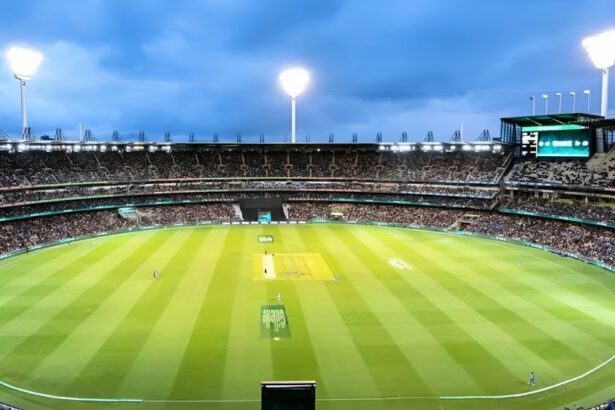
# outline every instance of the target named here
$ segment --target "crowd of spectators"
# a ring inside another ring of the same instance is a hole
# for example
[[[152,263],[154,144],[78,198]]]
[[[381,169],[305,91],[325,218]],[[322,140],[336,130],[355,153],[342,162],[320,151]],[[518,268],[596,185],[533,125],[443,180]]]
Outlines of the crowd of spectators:
[[[362,221],[367,219],[447,228],[467,209],[482,211],[494,210],[499,200],[499,182],[511,160],[511,152],[430,152],[418,151],[398,152],[360,148],[224,147],[165,152],[138,151],[76,152],[54,151],[0,152],[0,217],[103,207],[140,206],[140,223],[167,224],[203,219],[230,220],[233,213],[219,214],[218,208],[231,209],[231,203],[245,198],[274,197],[294,204],[291,217],[306,217],[306,212],[328,219],[332,207],[346,206],[345,218]],[[588,257],[604,260],[604,254],[613,253],[612,232],[536,218],[506,216],[493,213],[486,213],[470,228],[491,235],[499,235],[566,249]],[[610,187],[615,185],[615,176],[610,168],[591,170],[584,163],[569,161],[523,161],[515,164],[505,180],[507,184],[536,183]],[[26,237],[19,246],[65,237],[71,232],[78,234],[88,225],[78,220],[95,214],[87,213],[31,219],[2,225],[4,236]],[[516,210],[567,216],[599,222],[615,223],[613,208],[582,203],[518,197],[499,205]],[[134,221],[118,220],[116,211],[101,211],[94,227],[121,229]],[[434,207],[407,207],[401,203],[429,205]],[[40,226],[45,221],[52,221],[48,232]],[[162,207],[146,207],[161,203],[173,203]],[[178,203],[190,203],[192,206],[174,206]]]
[[[395,153],[370,150],[344,151],[333,149],[307,149],[303,151],[280,150],[220,148],[216,149],[191,151],[153,152],[142,151],[134,152],[107,151],[103,153],[97,152],[52,152],[32,151],[12,153],[0,152],[0,186],[27,186],[53,184],[104,181],[122,182],[182,178],[234,178],[238,177],[331,178],[428,182],[497,183],[503,172],[510,155],[506,152],[496,153],[453,152],[449,153],[412,151]]]
[[[585,220],[615,225],[615,207],[604,205],[599,205],[577,201],[562,202],[564,201],[542,198],[526,198],[516,197],[507,201],[502,208],[552,215],[570,217]]]
[[[528,217],[513,216],[493,213],[480,218],[476,223],[469,226],[467,230],[492,236],[532,243],[548,247],[558,251],[569,253],[590,259],[597,260],[615,266],[615,231],[586,225],[574,224],[559,221]]]
[[[527,217],[511,216],[488,212],[483,212],[477,221],[467,227],[466,231],[502,238],[537,244],[564,253],[569,253],[582,257],[603,262],[615,267],[615,231],[611,230],[551,220]],[[343,205],[320,203],[293,203],[290,212],[291,219],[330,219],[333,214],[342,214],[344,220],[364,222],[375,221],[441,228],[449,228],[465,212],[447,209],[395,206]]]
[[[534,185],[572,186],[587,187],[615,187],[615,163],[611,162],[607,162],[597,169],[592,169],[585,163],[578,161],[544,161],[528,160],[515,163],[505,179],[507,183],[513,184]]]
[[[186,205],[153,206],[138,208],[138,218],[130,220],[122,217],[114,210],[73,213],[11,221],[0,223],[0,236],[5,239],[0,245],[0,253],[76,236],[123,229],[139,225],[163,225],[204,221],[224,222],[238,220],[232,204],[227,202]],[[537,244],[559,251],[615,265],[615,230],[530,217],[511,216],[490,212],[478,212],[479,218],[465,230],[472,232]],[[373,221],[447,229],[466,213],[461,210],[421,207],[302,201],[289,203],[289,219],[301,220],[341,218],[346,221],[368,222]]]
[[[375,221],[404,224],[409,225],[448,228],[460,217],[464,214],[465,211],[434,208],[386,205],[335,204],[312,202],[295,202],[290,205],[289,216],[291,220],[328,220],[340,215],[339,219],[346,221],[366,222]]]
[[[497,188],[481,187],[462,185],[449,185],[361,182],[331,181],[280,180],[238,180],[218,181],[165,182],[92,185],[88,186],[80,185],[67,185],[60,187],[40,189],[20,189],[0,190],[0,205],[12,205],[40,201],[81,197],[119,195],[143,194],[147,193],[152,194],[174,192],[229,191],[330,191],[360,193],[393,193],[401,195],[430,196],[443,196],[494,199],[498,192]]]
[[[226,191],[217,190],[203,191],[159,191],[128,194],[88,196],[65,198],[61,200],[52,200],[41,202],[28,202],[17,204],[0,204],[0,217],[7,217],[52,211],[59,211],[83,209],[95,207],[107,206],[142,205],[165,202],[236,202],[242,199],[259,198],[278,198],[284,201],[309,200],[387,202],[416,203],[425,205],[455,208],[482,209],[491,209],[496,205],[495,198],[478,198],[466,196],[453,196],[406,194],[391,194],[376,192],[345,191],[339,190],[305,190],[301,191],[270,189],[238,189]]]
[[[222,203],[220,204],[205,204],[185,206],[164,206],[140,208],[136,219],[129,219],[121,217],[116,210],[83,212],[13,221],[0,224],[0,236],[4,239],[0,243],[0,254],[41,244],[59,241],[63,239],[106,232],[116,231],[141,226],[164,225],[207,221],[220,222],[236,220],[231,204]]]

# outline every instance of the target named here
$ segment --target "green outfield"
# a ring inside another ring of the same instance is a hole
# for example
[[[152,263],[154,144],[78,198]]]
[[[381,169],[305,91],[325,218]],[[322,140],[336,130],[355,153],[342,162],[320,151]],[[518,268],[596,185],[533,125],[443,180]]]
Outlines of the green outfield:
[[[615,275],[594,266],[524,246],[466,236],[400,228],[334,224],[189,227],[126,233],[52,247],[0,261],[0,381],[0,400],[28,409],[259,409],[260,380],[316,380],[319,410],[463,409],[561,409],[564,405],[591,404],[615,395],[615,360],[569,384],[524,397],[463,400],[442,397],[491,396],[528,393],[528,372],[537,372],[537,390],[580,376],[615,355]],[[138,400],[125,403],[72,401],[36,396],[33,392],[69,397]],[[258,242],[262,235],[271,235],[273,242]],[[5,384],[33,391],[17,392]],[[160,269],[160,277],[153,279],[153,269]]]

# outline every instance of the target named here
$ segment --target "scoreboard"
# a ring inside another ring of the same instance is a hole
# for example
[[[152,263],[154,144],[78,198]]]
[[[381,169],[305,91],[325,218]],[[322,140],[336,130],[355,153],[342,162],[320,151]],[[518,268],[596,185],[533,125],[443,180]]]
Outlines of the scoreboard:
[[[591,134],[590,129],[582,126],[571,124],[565,124],[561,125],[537,126],[527,126],[522,128],[521,156],[540,157],[546,158],[553,157],[589,158],[591,154]]]

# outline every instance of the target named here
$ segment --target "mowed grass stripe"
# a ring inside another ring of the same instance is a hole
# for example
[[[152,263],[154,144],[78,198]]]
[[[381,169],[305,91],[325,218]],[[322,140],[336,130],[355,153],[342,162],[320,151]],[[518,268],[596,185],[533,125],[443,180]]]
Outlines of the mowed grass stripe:
[[[305,320],[301,301],[297,294],[296,287],[304,285],[298,281],[271,281],[267,283],[269,300],[275,301],[278,291],[283,295],[283,302],[290,325],[291,333],[291,338],[283,338],[278,341],[270,340],[272,354],[273,374],[276,380],[298,380],[307,379],[322,382],[318,361],[316,359],[314,349]],[[274,238],[280,238],[273,245],[274,252],[299,253],[304,251],[302,242],[291,239],[290,235],[285,235],[287,231],[298,229],[294,227],[285,227],[281,229],[277,227],[269,227],[266,231],[273,234]]]
[[[412,395],[432,395],[431,391],[414,366],[397,344],[394,337],[389,333],[394,329],[383,324],[379,315],[373,310],[374,304],[370,304],[364,298],[368,297],[373,301],[372,289],[356,287],[350,273],[342,286],[327,288],[353,339],[355,345],[372,376],[380,395],[386,397]],[[352,268],[367,271],[366,267],[354,255],[346,254],[340,259],[339,250],[345,248],[344,242],[325,226],[307,226],[301,230],[306,244],[311,244],[322,252],[327,251],[323,256],[333,272],[347,271]],[[386,303],[386,300],[381,300],[376,303]],[[386,315],[381,319],[387,320]]]
[[[238,261],[243,257],[243,248],[246,244],[246,230],[239,227],[229,227],[229,233],[225,239],[222,253],[217,261],[212,277],[202,300],[198,318],[195,323],[170,396],[173,399],[220,399],[222,391],[226,359],[226,354],[229,348],[229,330],[236,294],[239,277],[237,270]]]
[[[496,283],[551,314],[562,322],[575,327],[584,334],[589,335],[602,341],[603,346],[613,346],[613,341],[615,324],[612,319],[615,309],[608,306],[612,301],[607,292],[595,285],[594,290],[598,293],[591,297],[593,305],[597,301],[604,303],[599,310],[582,302],[580,304],[572,303],[567,290],[562,290],[553,282],[564,281],[573,273],[556,270],[552,265],[545,266],[540,258],[524,259],[522,265],[518,266],[519,254],[510,249],[520,247],[513,244],[504,244],[494,241],[480,240],[497,243],[489,244],[505,253],[502,259],[486,261],[494,269],[500,270],[498,275],[489,275],[487,279]],[[610,273],[585,264],[585,268],[591,267],[609,278]],[[466,258],[462,254],[460,258]]]
[[[172,234],[167,231],[158,231],[149,240],[138,247],[134,247],[130,256],[116,265],[104,279],[106,283],[98,288],[106,290],[97,296],[93,296],[92,302],[85,298],[85,302],[92,305],[92,310],[76,323],[76,327],[56,349],[41,361],[32,374],[39,379],[61,380],[65,386],[70,386],[66,394],[92,396],[104,396],[110,393],[105,390],[106,384],[98,382],[96,374],[91,380],[82,375],[83,369],[92,359],[140,297],[152,284],[152,270],[154,266],[164,266],[180,245],[182,236],[176,233]],[[162,247],[170,252],[159,252]],[[80,307],[75,307],[76,312],[80,311]],[[79,380],[76,387],[75,380]],[[136,236],[144,233],[135,233]],[[107,258],[113,258],[112,254]]]
[[[421,246],[419,251],[414,251],[413,256],[419,263],[419,268],[430,273],[423,278],[433,289],[423,294],[432,301],[435,308],[450,318],[452,325],[481,345],[497,361],[493,363],[493,376],[490,381],[498,383],[491,386],[494,390],[490,393],[508,392],[511,385],[524,383],[527,376],[532,368],[551,375],[558,372],[550,364],[537,354],[520,343],[515,336],[502,329],[498,325],[479,315],[472,304],[472,300],[465,301],[442,284],[444,281],[439,272],[443,270],[463,269],[452,261],[445,265],[438,262],[438,258],[442,257],[435,248]],[[372,259],[376,260],[381,258],[378,254],[367,249],[366,253],[370,253]],[[407,237],[418,247],[419,243],[415,237]],[[436,277],[439,280],[428,281],[429,276]],[[381,263],[386,266],[387,260],[381,259]],[[456,346],[458,342],[454,341],[452,346]],[[494,377],[498,372],[500,377]]]
[[[318,393],[318,398],[369,397],[377,397],[379,393],[374,380],[353,341],[352,337],[327,288],[329,286],[343,286],[339,283],[330,281],[304,281],[296,284],[295,291],[301,306],[305,323],[319,368]],[[281,240],[288,241],[303,251],[310,249],[309,244],[304,241],[304,228],[291,226],[279,229]],[[349,374],[352,374],[352,382],[349,382]]]
[[[467,299],[475,300],[486,306],[476,310],[485,317],[517,334],[520,341],[529,347],[537,349],[537,353],[551,362],[557,361],[558,365],[564,371],[558,377],[564,377],[578,371],[580,365],[584,368],[593,367],[597,361],[588,356],[588,351],[595,353],[602,352],[602,358],[614,350],[595,338],[592,333],[586,333],[573,326],[567,321],[557,318],[548,309],[544,309],[495,280],[495,278],[514,270],[514,276],[527,275],[516,263],[502,260],[497,252],[489,251],[484,258],[471,259],[459,250],[460,243],[456,240],[455,243],[441,245],[438,249],[442,254],[441,260],[443,264],[450,260],[460,261],[465,266],[475,266],[473,270],[464,268],[452,272],[460,295]],[[487,295],[498,295],[497,300]],[[540,289],[534,289],[531,293],[538,293]],[[596,331],[600,328],[600,324],[596,322]]]
[[[107,397],[118,397],[118,389],[144,343],[146,342],[153,328],[172,297],[185,272],[185,267],[190,264],[194,255],[195,240],[199,234],[197,230],[180,230],[176,231],[157,231],[162,235],[174,235],[177,242],[167,251],[172,257],[160,268],[161,276],[157,279],[152,279],[153,266],[146,266],[151,284],[140,296],[130,308],[129,312],[125,315],[89,362],[83,368],[80,374],[73,384],[72,391],[77,391],[83,380],[89,380],[91,385],[99,385]],[[131,271],[137,270],[157,249],[150,249],[137,256],[134,266],[129,267]]]
[[[153,236],[139,247],[136,253],[131,253],[123,259],[119,260],[114,264],[96,271],[96,276],[92,275],[92,280],[87,283],[87,287],[76,289],[77,293],[72,300],[67,298],[64,304],[64,298],[60,296],[56,303],[63,308],[42,323],[35,333],[25,338],[3,357],[0,363],[1,368],[15,369],[29,381],[29,385],[38,386],[42,384],[46,385],[50,380],[42,380],[31,372],[36,367],[71,335],[76,329],[110,294],[105,290],[117,286],[129,277],[117,266],[125,266],[135,259],[139,253],[156,247],[157,242],[162,243],[158,236]],[[65,385],[64,374],[74,369],[66,367],[64,359],[57,363],[60,367],[52,374],[53,384]]]
[[[546,252],[517,245],[504,243],[497,241],[483,240],[488,242],[490,249],[498,250],[503,257],[493,263],[522,262],[517,271],[533,273],[529,278],[543,281],[539,287],[543,292],[552,295],[562,295],[562,300],[575,306],[585,312],[590,312],[601,325],[615,329],[615,323],[611,320],[613,311],[615,311],[615,293],[613,281],[613,273],[580,261],[551,254]],[[564,263],[571,266],[562,265]]]
[[[412,263],[418,268],[409,273],[399,273],[410,281],[414,281],[418,286],[434,290],[434,297],[442,301],[444,305],[458,311],[472,308],[471,321],[477,323],[476,334],[481,334],[480,327],[485,327],[485,332],[493,333],[493,339],[509,345],[509,339],[513,339],[535,355],[541,358],[548,366],[538,361],[529,361],[528,366],[533,366],[534,370],[540,371],[541,379],[544,383],[559,381],[563,375],[560,367],[556,367],[550,355],[553,349],[558,347],[572,358],[583,360],[575,351],[569,349],[552,335],[546,333],[514,312],[517,300],[508,298],[506,292],[499,293],[484,289],[475,288],[474,278],[491,273],[491,270],[481,265],[479,261],[494,255],[480,255],[471,263],[464,264],[453,258],[440,246],[425,246],[415,235],[409,240],[408,235],[392,236],[388,233],[382,236],[383,243],[391,250],[385,251],[388,255],[405,254],[412,248]],[[465,306],[450,298],[451,293],[449,289],[454,290],[454,298],[464,301]],[[517,374],[519,383],[525,383],[525,374]],[[492,332],[492,325],[500,329],[500,334]],[[498,300],[491,298],[489,294],[498,295]],[[429,259],[423,255],[430,255]],[[502,333],[509,337],[502,337]],[[515,356],[520,358],[526,356]]]
[[[556,301],[561,310],[567,313],[564,318],[575,326],[590,324],[592,328],[599,329],[612,335],[615,328],[615,324],[612,319],[615,306],[612,306],[614,298],[605,290],[596,286],[589,293],[585,288],[579,295],[562,288],[557,284],[559,278],[567,276],[564,272],[555,268],[547,269],[544,263],[536,259],[525,260],[524,267],[513,272],[506,272],[506,277],[515,284],[514,290],[518,289],[521,291],[533,288],[541,289],[539,293],[533,292],[528,296],[543,296],[545,300],[539,300],[540,304],[549,301]],[[613,273],[601,272],[604,276],[613,278]],[[586,265],[582,268],[598,270],[597,268]],[[548,278],[544,273],[552,273]],[[504,262],[501,258],[499,262]]]
[[[237,271],[238,279],[236,291],[236,302],[233,306],[230,320],[229,339],[233,343],[229,343],[224,366],[223,384],[221,397],[227,399],[252,400],[259,397],[259,381],[273,378],[273,369],[270,344],[272,340],[260,337],[260,305],[272,303],[268,298],[267,287],[263,281],[253,281],[251,258],[253,253],[264,253],[264,249],[270,249],[270,245],[258,243],[257,236],[267,233],[262,225],[247,227],[243,253],[240,259]]]
[[[607,349],[612,352],[615,345],[615,332],[612,326],[606,326],[604,318],[597,319],[593,310],[569,303],[565,298],[567,296],[552,292],[547,289],[533,288],[532,281],[527,279],[528,273],[516,272],[517,276],[512,273],[508,276],[507,281],[510,285],[509,290],[524,298],[529,302],[538,307],[546,311],[551,315],[567,325],[575,328],[581,334],[591,337],[601,342],[601,350]],[[611,317],[615,316],[615,309],[611,313]],[[604,316],[606,312],[602,311],[599,315]],[[581,342],[580,337],[575,343]]]
[[[589,280],[579,283],[579,279],[585,274],[581,273],[589,270],[602,273],[606,278],[612,277],[612,273],[579,261],[567,259],[571,264],[580,268],[582,272],[577,272],[568,267],[563,267],[552,260],[556,258],[563,258],[546,252],[513,244],[508,244],[495,241],[493,246],[501,249],[520,248],[515,250],[518,254],[525,255],[522,259],[526,268],[533,270],[536,274],[524,278],[537,282],[535,286],[548,293],[561,295],[563,301],[572,306],[584,310],[591,311],[595,318],[605,326],[614,327],[615,325],[612,320],[612,312],[615,308],[615,299],[611,287],[606,287],[601,283],[597,284]]]
[[[437,386],[439,394],[449,394],[453,391],[457,394],[476,394],[487,391],[495,387],[491,384],[495,379],[485,380],[485,362],[499,364],[497,358],[455,322],[440,305],[440,301],[432,295],[434,288],[406,276],[389,266],[388,257],[396,256],[404,261],[415,254],[406,248],[403,252],[394,252],[382,244],[384,237],[381,231],[362,228],[347,227],[347,230],[342,227],[346,243],[360,244],[357,253],[369,265],[374,277],[392,294],[399,304],[399,309],[405,311],[407,320],[413,325],[415,336],[420,334],[421,340],[420,350],[421,356],[415,365],[430,385]],[[498,378],[512,378],[512,371],[501,365],[493,369]],[[414,350],[416,342],[410,341],[407,345]],[[443,373],[447,374],[446,378],[441,377]]]
[[[0,329],[0,355],[8,353],[26,338],[33,334],[56,314],[80,295],[83,289],[87,288],[93,279],[100,277],[106,272],[104,266],[109,262],[100,259],[109,251],[116,251],[121,259],[130,254],[131,250],[126,248],[120,248],[119,244],[112,244],[108,247],[104,246],[89,254],[88,258],[76,261],[43,282],[50,282],[42,284],[38,283],[32,287],[37,288],[30,293],[39,294],[37,298],[33,299],[30,304],[17,315],[8,319]]]
[[[116,251],[121,245],[117,242],[110,241],[99,247],[88,249],[85,253],[69,251],[69,256],[60,263],[54,266],[53,264],[44,269],[35,269],[31,272],[18,279],[19,287],[4,286],[0,287],[1,298],[0,309],[0,327],[10,321],[16,319],[22,321],[19,316],[46,297],[50,296],[62,286],[77,280],[79,272],[88,267],[107,253]]]
[[[194,256],[166,309],[162,312],[149,337],[142,347],[118,390],[118,394],[127,397],[141,397],[149,399],[163,399],[167,398],[171,390],[193,328],[199,312],[199,302],[203,296],[211,278],[216,259],[221,251],[224,239],[229,232],[225,230],[204,228],[194,228],[199,231]],[[165,272],[165,277],[170,274]]]
[[[30,287],[35,280],[49,272],[50,268],[56,269],[60,265],[65,265],[70,263],[81,256],[85,253],[94,249],[79,242],[58,245],[42,249],[20,256],[16,256],[0,261],[0,289],[15,289],[23,287]]]
[[[449,317],[439,305],[439,301],[427,296],[429,293],[402,278],[388,265],[388,260],[383,260],[369,249],[380,241],[379,232],[372,232],[369,241],[365,242],[353,236],[345,227],[332,225],[331,229],[339,230],[339,234],[342,239],[340,246],[346,246],[348,252],[352,243],[352,251],[369,269],[368,275],[356,276],[355,281],[362,281],[362,288],[368,288],[374,296],[387,301],[381,302],[374,309],[382,311],[381,315],[386,315],[388,311],[399,312],[400,318],[411,326],[411,332],[398,325],[397,338],[417,369],[429,384],[436,395],[451,392],[468,393],[495,388],[490,384],[501,378],[513,378],[512,372],[502,364],[483,346]],[[490,361],[496,365],[492,368],[497,379],[484,380],[484,364]],[[359,231],[366,228],[347,227]],[[443,373],[450,374],[451,377],[442,378]]]
[[[546,270],[545,278],[552,279],[557,279],[558,285],[566,287],[574,293],[580,295],[586,294],[591,300],[592,294],[605,292],[606,296],[615,294],[615,283],[612,279],[612,273],[596,266],[571,257],[565,257],[538,249],[511,243],[506,243],[502,241],[492,241],[493,248],[498,247],[503,251],[509,254],[516,254],[517,258],[521,257],[526,261],[531,260],[535,262],[539,262],[550,267]],[[615,300],[611,297],[607,302],[607,306],[615,307]],[[561,272],[568,273],[562,277]]]

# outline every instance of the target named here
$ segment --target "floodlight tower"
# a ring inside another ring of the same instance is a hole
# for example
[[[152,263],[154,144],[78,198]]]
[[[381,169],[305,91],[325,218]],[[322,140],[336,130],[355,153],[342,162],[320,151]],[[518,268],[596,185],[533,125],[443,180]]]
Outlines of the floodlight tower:
[[[562,92],[557,92],[556,91],[555,96],[557,96],[559,100],[558,105],[558,113],[561,114],[562,110]]]
[[[15,46],[8,49],[6,53],[6,56],[13,71],[15,78],[20,81],[21,101],[22,132],[28,127],[26,103],[26,82],[30,80],[35,73],[43,59],[43,55],[39,51]]]
[[[533,96],[531,96],[530,99],[532,102],[532,116],[536,115],[535,114],[535,97]]]
[[[282,71],[279,76],[279,79],[285,92],[291,97],[291,142],[296,143],[296,97],[304,91],[310,79],[309,73],[305,69],[299,68],[293,68]]]
[[[601,116],[606,117],[608,110],[608,90],[609,70],[615,63],[615,30],[611,30],[600,34],[590,37],[584,39],[582,43],[594,65],[599,69],[602,70],[602,85]]]
[[[570,91],[569,94],[573,98],[572,103],[572,113],[575,113],[576,109],[576,92],[574,91]]]
[[[542,94],[542,97],[545,101],[545,115],[549,114],[548,113],[548,94]]]
[[[591,91],[588,89],[587,89],[583,92],[586,104],[586,112],[589,113],[590,113],[590,95]]]

